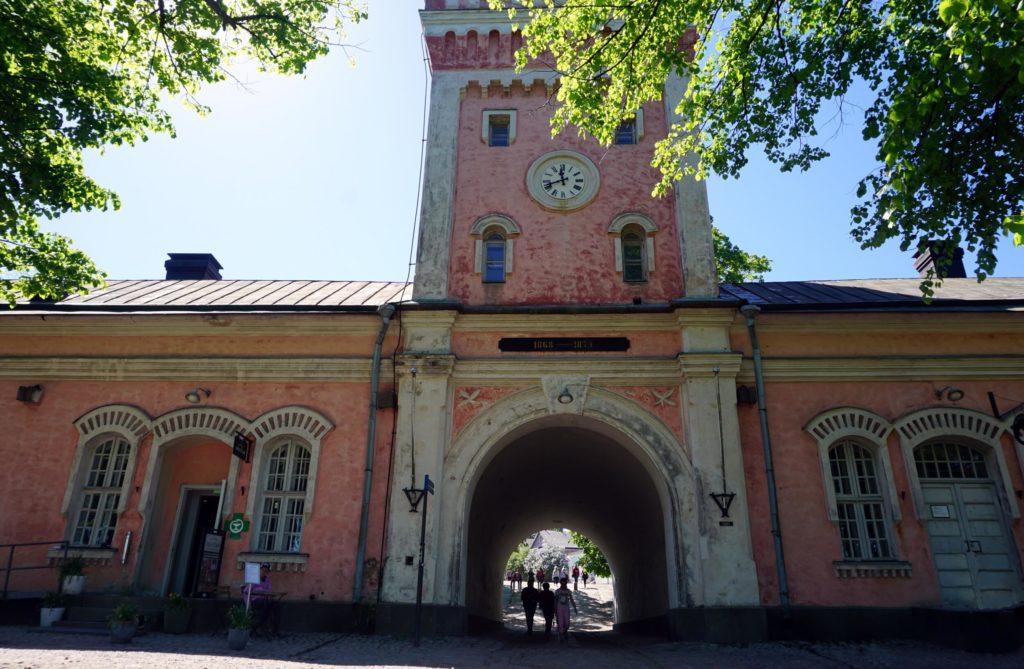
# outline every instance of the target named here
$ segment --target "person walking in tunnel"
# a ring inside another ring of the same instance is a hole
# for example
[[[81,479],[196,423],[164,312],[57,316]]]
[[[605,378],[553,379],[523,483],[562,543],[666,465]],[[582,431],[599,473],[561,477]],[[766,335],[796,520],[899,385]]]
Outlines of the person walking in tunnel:
[[[572,593],[568,588],[568,578],[563,576],[560,580],[560,587],[555,592],[557,623],[559,630],[559,635],[562,642],[568,643],[568,632],[570,625],[570,617],[569,606],[572,606],[574,612],[578,612]]]
[[[552,621],[554,615],[555,603],[554,593],[550,590],[550,586],[548,582],[542,582],[542,589],[538,594],[538,602],[545,620],[545,637],[549,637],[551,633]]]
[[[578,585],[580,574],[580,570],[575,564],[572,570],[572,575],[574,587],[573,590],[578,592]]]
[[[585,590],[587,588],[587,584],[589,576],[588,572],[584,569],[582,573],[582,578]]]
[[[532,636],[533,630],[535,612],[539,602],[539,594],[537,590],[534,586],[534,579],[530,577],[526,586],[520,588],[522,602],[526,618],[527,634]]]
[[[546,583],[545,577],[545,573],[542,566],[537,568],[536,575],[537,581],[541,583]]]

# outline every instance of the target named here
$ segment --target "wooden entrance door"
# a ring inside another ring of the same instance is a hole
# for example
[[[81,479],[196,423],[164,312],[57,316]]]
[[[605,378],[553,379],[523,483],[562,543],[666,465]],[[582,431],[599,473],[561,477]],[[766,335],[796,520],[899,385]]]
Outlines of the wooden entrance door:
[[[989,477],[984,459],[978,451],[964,445],[939,443],[922,446],[915,453],[925,510],[925,518],[944,607],[985,609],[1012,606],[1021,601],[1021,586],[1014,544],[1008,530],[994,483]]]

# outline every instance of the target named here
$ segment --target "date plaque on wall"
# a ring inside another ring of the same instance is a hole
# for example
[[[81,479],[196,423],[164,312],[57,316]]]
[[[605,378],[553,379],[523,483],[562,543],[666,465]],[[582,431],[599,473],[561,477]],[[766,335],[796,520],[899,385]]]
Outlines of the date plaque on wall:
[[[503,352],[620,352],[627,351],[631,345],[628,337],[507,337],[499,339],[499,350]]]

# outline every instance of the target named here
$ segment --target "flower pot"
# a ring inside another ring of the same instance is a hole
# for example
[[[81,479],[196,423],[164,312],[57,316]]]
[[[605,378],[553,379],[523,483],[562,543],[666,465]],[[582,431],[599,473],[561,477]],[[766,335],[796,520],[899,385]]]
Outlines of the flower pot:
[[[136,633],[137,625],[135,622],[112,622],[110,627],[111,631],[111,642],[114,643],[124,644],[130,642]]]
[[[229,628],[228,633],[228,647],[232,650],[241,650],[245,648],[249,639],[250,633],[250,629],[243,629]]]
[[[182,634],[187,631],[190,620],[190,608],[174,607],[176,608],[165,608],[163,620],[163,632],[170,634]]]
[[[40,608],[40,627],[50,627],[55,622],[61,619],[65,611],[65,607],[61,607],[57,608]]]
[[[73,576],[67,576],[63,577],[62,590],[64,594],[73,595],[81,594],[84,588],[85,580],[86,579],[85,575],[75,575]]]

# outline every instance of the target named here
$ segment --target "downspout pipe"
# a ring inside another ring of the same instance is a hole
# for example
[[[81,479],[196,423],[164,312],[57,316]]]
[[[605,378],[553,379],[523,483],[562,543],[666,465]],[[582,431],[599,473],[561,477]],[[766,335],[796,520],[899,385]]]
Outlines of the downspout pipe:
[[[392,318],[397,308],[392,303],[379,306],[378,312],[382,319],[380,328],[376,338],[372,356],[369,408],[363,494],[357,550],[355,568],[353,602],[359,604],[362,600],[365,555],[366,551],[375,449],[381,357],[382,346]]]
[[[773,537],[779,593],[779,602],[785,616],[790,616],[790,604],[788,583],[779,518],[778,502],[766,408],[763,369],[755,319],[760,312],[760,307],[748,304],[741,307],[739,311],[745,317],[751,343],[759,416],[760,429],[768,493],[771,531]]]

